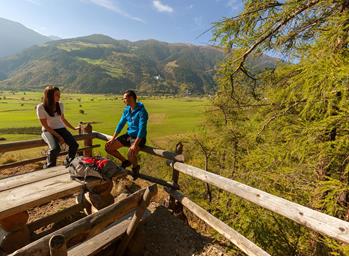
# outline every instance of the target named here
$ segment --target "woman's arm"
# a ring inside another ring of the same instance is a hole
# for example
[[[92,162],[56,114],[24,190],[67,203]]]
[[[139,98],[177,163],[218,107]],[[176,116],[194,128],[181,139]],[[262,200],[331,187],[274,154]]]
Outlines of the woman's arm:
[[[64,141],[63,137],[59,135],[56,131],[49,127],[47,123],[47,119],[40,119],[40,121],[42,125],[45,129],[47,131],[51,134],[58,139],[59,143],[63,144],[64,142]]]
[[[74,127],[65,119],[64,114],[61,114],[61,119],[65,125],[67,127],[73,130],[78,130],[79,128],[79,126],[75,127]]]

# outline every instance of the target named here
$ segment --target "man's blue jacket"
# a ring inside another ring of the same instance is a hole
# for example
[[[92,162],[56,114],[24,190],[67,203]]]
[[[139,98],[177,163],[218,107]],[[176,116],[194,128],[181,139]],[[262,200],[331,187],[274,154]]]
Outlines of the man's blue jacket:
[[[127,121],[128,126],[127,133],[127,134],[134,138],[138,137],[139,138],[146,138],[147,130],[148,113],[147,112],[144,106],[141,102],[137,102],[136,107],[132,111],[130,106],[126,106],[124,109],[122,116],[115,130],[116,133],[120,133]]]

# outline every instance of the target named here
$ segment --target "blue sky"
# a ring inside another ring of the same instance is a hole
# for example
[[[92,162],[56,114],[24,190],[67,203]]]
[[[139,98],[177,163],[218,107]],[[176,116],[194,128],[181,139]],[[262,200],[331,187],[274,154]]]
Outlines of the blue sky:
[[[198,38],[200,34],[210,28],[212,23],[224,17],[230,17],[238,14],[243,8],[241,0],[1,0],[0,9],[0,17],[16,21],[45,35],[54,35],[63,38],[68,38],[87,35],[96,33],[108,35],[116,39],[125,39],[133,41],[151,38],[168,42],[181,42],[197,44],[208,44],[211,37],[210,32]]]

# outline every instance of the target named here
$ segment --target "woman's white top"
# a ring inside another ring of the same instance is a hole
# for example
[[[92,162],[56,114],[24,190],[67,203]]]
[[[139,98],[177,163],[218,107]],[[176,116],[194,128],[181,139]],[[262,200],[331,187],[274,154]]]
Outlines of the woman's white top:
[[[37,117],[40,119],[46,119],[47,121],[48,126],[53,129],[55,129],[64,128],[65,126],[62,120],[60,114],[59,116],[57,112],[56,111],[53,117],[48,114],[45,109],[43,103],[37,105],[36,109]],[[61,111],[62,115],[64,112],[64,108],[63,103],[59,102],[59,104]],[[43,132],[44,131],[44,127],[42,127]]]

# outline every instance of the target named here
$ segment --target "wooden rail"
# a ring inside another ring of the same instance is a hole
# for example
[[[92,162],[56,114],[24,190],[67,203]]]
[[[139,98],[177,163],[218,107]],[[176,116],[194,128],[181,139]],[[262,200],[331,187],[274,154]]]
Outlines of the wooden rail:
[[[167,188],[166,191],[173,197],[189,210],[206,223],[218,232],[224,236],[245,253],[248,255],[257,256],[268,256],[269,254],[243,236],[223,222],[215,217],[204,209],[177,191]]]
[[[150,147],[149,146],[145,146],[141,148],[141,151],[149,154],[163,158],[168,160],[181,161],[182,161],[181,156],[169,151],[164,150]],[[92,133],[94,137],[102,140],[107,141],[111,139],[112,137],[112,136],[98,132],[94,131]]]
[[[346,243],[349,243],[349,222],[347,222],[329,215],[311,209],[284,199],[246,185],[241,183],[195,167],[184,163],[168,161],[168,164],[183,173],[215,186],[224,190],[232,193],[242,198],[252,202],[275,213],[277,213],[292,220],[313,230]]]
[[[0,144],[0,153],[4,153],[7,152],[20,150],[29,149],[37,147],[45,146],[47,145],[43,139],[37,139],[33,140],[19,141],[2,144]],[[74,138],[78,141],[87,139],[95,137],[94,136],[93,132],[88,134],[74,135]]]
[[[44,156],[36,158],[28,159],[16,162],[8,163],[0,165],[0,171],[5,169],[12,168],[24,165],[41,161],[45,160],[47,157],[45,156]],[[81,151],[89,150],[91,149],[100,147],[99,143],[98,145],[94,145],[78,149],[78,153],[83,152]],[[59,153],[59,157],[60,156],[68,154],[68,151],[63,152]]]

